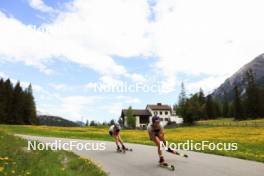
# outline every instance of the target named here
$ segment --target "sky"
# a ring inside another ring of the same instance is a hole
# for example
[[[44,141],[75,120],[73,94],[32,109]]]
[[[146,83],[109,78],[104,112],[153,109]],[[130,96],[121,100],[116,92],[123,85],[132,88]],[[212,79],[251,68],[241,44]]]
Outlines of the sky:
[[[262,53],[264,44],[263,0],[224,0],[218,1],[204,0],[66,0],[0,0],[0,77],[11,79],[14,84],[19,80],[25,88],[32,82],[37,109],[40,114],[58,115],[73,121],[82,120],[108,121],[119,118],[122,109],[130,106],[143,109],[148,104],[162,103],[172,105],[177,102],[181,82],[184,82],[188,94],[194,93],[201,88],[207,93],[211,92],[241,67]]]

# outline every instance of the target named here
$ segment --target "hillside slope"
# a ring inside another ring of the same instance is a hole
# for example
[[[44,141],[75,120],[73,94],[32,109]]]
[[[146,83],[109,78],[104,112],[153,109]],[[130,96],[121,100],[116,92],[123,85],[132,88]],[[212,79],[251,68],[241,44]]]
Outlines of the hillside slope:
[[[212,94],[214,97],[218,97],[219,99],[223,99],[224,93],[225,91],[227,94],[228,99],[232,99],[234,95],[233,90],[235,86],[238,86],[242,91],[244,90],[246,85],[245,84],[244,77],[247,70],[252,69],[253,71],[256,75],[256,81],[259,86],[264,86],[264,54],[261,54],[249,63],[244,66],[240,69],[233,75],[224,82],[220,87],[215,90]]]

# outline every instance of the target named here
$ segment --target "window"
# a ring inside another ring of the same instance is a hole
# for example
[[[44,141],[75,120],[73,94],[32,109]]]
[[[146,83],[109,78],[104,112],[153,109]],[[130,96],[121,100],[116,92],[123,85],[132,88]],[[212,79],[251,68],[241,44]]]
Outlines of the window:
[[[165,118],[165,122],[166,120],[168,123],[169,119],[170,118]]]
[[[160,115],[164,114],[162,113],[164,112],[160,111]]]
[[[165,115],[168,115],[168,111],[165,111]]]

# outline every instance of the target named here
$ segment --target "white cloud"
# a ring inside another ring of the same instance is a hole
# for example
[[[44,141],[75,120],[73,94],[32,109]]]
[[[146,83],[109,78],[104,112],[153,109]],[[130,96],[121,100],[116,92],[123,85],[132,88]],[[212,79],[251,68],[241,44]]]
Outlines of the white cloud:
[[[134,104],[142,102],[140,101],[141,100],[136,97],[125,96],[119,95],[121,96],[117,96],[116,98],[118,101],[122,101],[123,103],[130,104]]]
[[[0,77],[3,78],[7,78],[8,77],[4,72],[0,72]]]
[[[48,13],[53,12],[56,11],[51,7],[46,5],[43,0],[28,0],[30,6],[34,9],[44,12],[50,12]]]
[[[99,0],[75,0],[66,5],[68,12],[58,12],[57,16],[51,23],[40,26],[48,32],[40,31],[0,12],[0,57],[10,61],[22,61],[28,65],[33,65],[49,75],[51,71],[45,64],[54,58],[64,58],[98,72],[103,79],[108,78],[116,79],[117,75],[137,81],[143,81],[144,77],[137,73],[129,73],[125,67],[115,62],[113,56],[127,57],[144,56],[154,56],[159,59],[155,64],[163,76],[162,82],[168,91],[174,90],[178,82],[177,75],[182,72],[190,75],[204,73],[208,75],[215,75],[219,77],[232,74],[244,64],[263,52],[264,40],[263,32],[264,28],[262,8],[264,4],[262,0],[254,0],[236,1],[224,0],[216,2],[208,0],[159,0],[154,8],[155,20],[149,21],[150,9],[147,0],[113,0],[109,1]],[[52,10],[42,0],[30,0],[31,7],[47,12]]]
[[[264,4],[261,0],[230,1],[230,0],[215,1],[205,0],[198,1],[194,0],[159,0],[155,8],[156,21],[153,25],[153,34],[155,46],[155,52],[159,58],[159,60],[156,65],[162,71],[166,78],[165,81],[170,83],[172,88],[176,85],[177,75],[180,72],[186,73],[190,75],[204,73],[210,75],[219,75],[217,76],[229,75],[233,73],[247,62],[263,52],[264,40],[263,34],[264,26],[262,18],[264,14],[262,8]]]
[[[143,83],[147,81],[145,77],[144,76],[140,74],[134,73],[135,74],[131,74],[130,76],[133,81]]]
[[[53,115],[61,116],[70,120],[74,121],[81,120],[82,117],[87,117],[87,113],[88,114],[96,109],[96,106],[101,99],[102,101],[102,97],[96,96],[68,96],[54,95],[50,95],[49,99],[55,99],[56,99],[57,103],[54,103],[54,100],[52,100],[53,104],[41,104],[38,109],[41,113],[47,113]]]
[[[69,117],[72,117],[73,119],[77,119],[83,116],[86,111],[90,109],[91,110],[96,103],[97,105],[98,100],[102,99],[101,98],[97,96],[70,96],[62,98],[62,102],[61,109],[63,109],[64,113],[67,113]]]
[[[89,117],[89,120],[94,120],[102,118],[105,120],[109,120],[112,118],[118,118],[122,109],[130,105],[134,105],[140,103],[139,99],[135,97],[123,96],[118,96],[114,97],[108,96],[81,96],[77,95],[69,96],[64,96],[48,93],[50,94],[43,93],[45,96],[44,102],[53,102],[51,103],[41,103],[37,110],[43,114],[47,114],[60,116],[68,119],[74,121],[81,120],[84,116],[85,118]],[[98,114],[103,114],[104,117],[98,117]],[[57,103],[53,103],[55,99]]]
[[[147,2],[139,0],[129,1],[118,0],[108,1],[98,0],[94,1],[76,0],[67,5],[69,12],[59,12],[57,18],[52,22],[48,24],[44,24],[37,29],[29,25],[25,25],[16,19],[5,15],[1,13],[0,18],[0,36],[1,40],[0,45],[0,57],[10,61],[22,61],[28,65],[32,65],[37,67],[46,74],[52,71],[45,67],[45,63],[54,58],[64,58],[94,70],[103,75],[129,75],[124,67],[116,63],[112,58],[113,55],[127,57],[150,54],[149,47],[150,41],[147,35],[147,30],[148,26],[147,19],[149,12]],[[40,7],[40,9],[46,9],[41,1],[29,1],[36,7]]]
[[[56,90],[60,91],[64,90],[68,90],[73,88],[73,86],[71,86],[64,84],[50,83],[49,85]]]
[[[225,76],[211,76],[207,78],[198,81],[192,82],[187,82],[186,85],[187,92],[194,93],[194,92],[198,92],[201,87],[205,92],[206,94],[210,93],[215,89],[227,79],[227,75],[223,75]]]
[[[112,117],[116,117],[116,118],[120,117],[121,110],[128,107],[129,106],[133,106],[140,103],[141,101],[137,97],[123,96],[118,96],[113,98],[109,98],[107,99],[111,99],[111,103],[106,105],[104,104],[103,103],[101,107],[100,105],[100,110],[107,113],[111,114]]]
[[[82,87],[88,90],[94,90],[92,91],[97,92],[101,90],[101,91],[105,90],[106,92],[110,91],[110,93],[112,89],[124,86],[125,84],[126,83],[118,79],[116,79],[111,76],[101,76],[97,82],[89,82]]]

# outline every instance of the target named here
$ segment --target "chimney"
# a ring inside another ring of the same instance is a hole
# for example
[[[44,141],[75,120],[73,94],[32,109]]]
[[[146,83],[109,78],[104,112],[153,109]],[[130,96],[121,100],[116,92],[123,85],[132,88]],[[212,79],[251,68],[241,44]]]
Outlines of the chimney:
[[[157,103],[158,106],[161,106],[163,104],[161,103]]]

